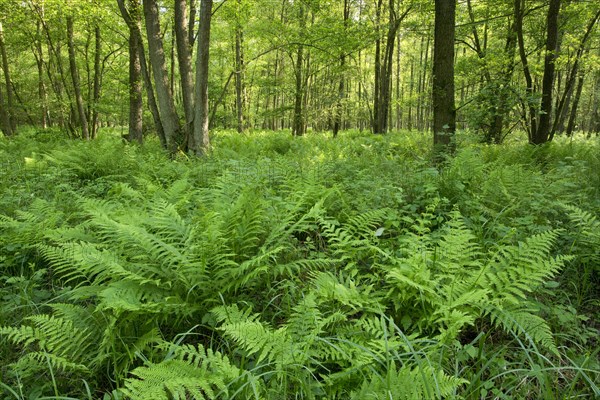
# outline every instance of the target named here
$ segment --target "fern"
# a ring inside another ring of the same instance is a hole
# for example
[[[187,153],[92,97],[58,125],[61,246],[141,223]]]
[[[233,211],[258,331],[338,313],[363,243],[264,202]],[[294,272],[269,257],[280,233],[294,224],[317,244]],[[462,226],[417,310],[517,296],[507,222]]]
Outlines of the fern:
[[[87,308],[68,304],[53,304],[54,315],[44,314],[33,315],[25,319],[26,324],[19,327],[0,327],[0,333],[13,343],[27,350],[14,365],[15,370],[29,375],[46,371],[48,367],[68,373],[75,372],[79,373],[88,372],[99,363],[97,343],[99,336],[98,323]]]
[[[123,393],[133,400],[159,399],[195,399],[202,400],[206,399],[229,398],[229,385],[239,379],[241,372],[229,362],[228,358],[209,349],[205,350],[202,346],[195,347],[188,345],[170,345],[169,352],[169,358],[159,363],[136,368],[132,373],[133,377],[126,381]]]
[[[438,399],[447,398],[456,393],[459,387],[468,381],[460,378],[448,376],[442,371],[433,369],[429,367],[417,368],[412,368],[404,366],[398,369],[395,363],[392,363],[387,370],[387,374],[364,381],[359,391],[352,393],[351,398],[356,400],[367,399],[378,399],[382,400],[389,399],[399,400]]]

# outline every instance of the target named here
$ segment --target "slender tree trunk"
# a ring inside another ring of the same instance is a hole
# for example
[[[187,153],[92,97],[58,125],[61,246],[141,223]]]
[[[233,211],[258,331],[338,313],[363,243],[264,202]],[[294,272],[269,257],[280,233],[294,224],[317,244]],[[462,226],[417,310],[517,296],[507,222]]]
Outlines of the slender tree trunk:
[[[396,60],[396,73],[395,80],[396,86],[395,99],[396,104],[395,111],[395,126],[396,130],[402,129],[402,110],[401,106],[403,93],[401,88],[402,84],[401,73],[401,36],[399,32],[397,39],[398,41],[398,46]]]
[[[597,70],[595,74],[595,81],[593,87],[593,91],[591,103],[591,107],[589,121],[588,135],[594,132],[597,136],[600,132],[600,70]],[[598,55],[600,56],[600,49],[599,47]]]
[[[510,89],[510,83],[514,70],[514,61],[516,49],[516,22],[512,21],[509,25],[504,52],[506,56],[506,64],[500,76],[500,82],[497,95],[494,102],[495,108],[491,123],[486,140],[489,143],[501,144],[504,138],[502,133],[505,119],[510,112],[511,107],[509,103]]]
[[[98,125],[98,105],[101,93],[101,79],[102,75],[101,66],[101,36],[100,25],[95,25],[95,41],[94,64],[94,73],[92,110],[91,127],[91,136],[93,140],[97,137]]]
[[[198,37],[198,43],[196,67],[195,103],[194,132],[194,142],[195,148],[192,150],[198,155],[204,155],[209,149],[210,143],[209,132],[208,93],[209,53],[211,21],[213,0],[202,0],[200,11],[200,25]]]
[[[340,56],[340,78],[338,86],[338,98],[336,103],[334,123],[333,126],[333,138],[338,137],[337,136],[342,124],[342,116],[343,106],[342,104],[345,97],[345,72],[346,56],[343,50]],[[348,25],[350,11],[350,7],[349,0],[344,0],[343,17],[344,27],[345,32]]]
[[[547,28],[546,53],[544,63],[544,72],[542,86],[542,98],[540,110],[541,113],[537,130],[533,136],[531,142],[533,144],[543,144],[551,139],[551,131],[550,120],[552,113],[552,96],[554,80],[555,66],[555,61],[557,57],[556,51],[558,42],[558,17],[560,9],[560,0],[550,0],[549,10],[547,16]]]
[[[177,48],[177,54],[179,69],[181,80],[181,86],[186,124],[186,135],[189,145],[193,148],[193,124],[194,114],[193,91],[194,91],[192,65],[191,57],[192,57],[190,38],[188,30],[190,24],[187,13],[187,0],[175,0],[175,33]]]
[[[408,106],[407,125],[407,129],[412,132],[413,124],[413,106],[414,100],[413,102],[414,86],[414,59],[411,55],[410,67],[409,84],[409,97],[408,95],[409,101]]]
[[[123,0],[117,0],[121,14],[129,29],[129,35],[135,38],[129,40],[137,44],[137,50],[141,73],[147,93],[148,103],[153,119],[154,126],[160,141],[163,148],[167,149],[167,143],[158,107],[154,93],[152,81],[146,59],[143,43],[140,25],[141,25],[141,8],[140,0],[129,0],[127,7]],[[130,131],[129,140],[142,140],[142,125],[138,126],[136,122],[133,122],[133,131]],[[132,112],[137,116],[142,110]],[[132,56],[130,53],[130,61]],[[136,103],[133,107],[137,107]],[[130,120],[130,128],[132,123]]]
[[[4,110],[6,120],[5,123],[5,135],[10,136],[16,132],[16,119],[14,115],[15,107],[14,96],[12,88],[8,59],[4,40],[4,36],[2,23],[0,20],[0,52],[2,60],[2,66],[4,73],[6,96],[7,103]]]
[[[452,148],[452,141],[455,131],[455,124],[456,112],[454,102],[454,50],[455,18],[456,0],[435,0],[435,21],[433,75],[433,122],[434,146],[440,148]]]
[[[524,107],[524,112],[529,114],[529,119],[527,124],[526,125],[530,142],[532,141],[537,131],[537,111],[532,99],[534,92],[534,85],[529,66],[524,42],[523,29],[523,21],[525,0],[514,0],[514,14],[520,60],[521,60],[523,71],[526,82],[526,93],[527,97],[524,102],[528,103]],[[527,118],[524,119],[527,122]]]
[[[236,102],[237,130],[241,134],[245,129],[245,85],[244,81],[245,75],[245,69],[243,51],[243,31],[241,25],[237,25],[235,35],[235,72]]]
[[[303,88],[304,47],[302,43],[299,43],[296,55],[295,74],[295,96],[292,134],[295,136],[302,136],[305,132],[305,128],[303,112],[303,94],[304,86]],[[304,5],[299,2],[299,17],[300,31],[304,32],[306,24]]]
[[[576,123],[577,111],[583,87],[584,81],[584,74],[580,73],[578,80],[577,88],[574,96],[573,103],[570,114],[566,131],[566,135],[570,137],[574,133]]]
[[[600,17],[600,8],[589,22],[586,30],[583,36],[579,42],[579,46],[576,52],[575,58],[568,75],[564,91],[557,104],[555,120],[550,135],[550,139],[551,141],[556,131],[560,131],[566,117],[569,102],[572,95],[576,78],[578,74],[579,63],[585,51],[587,41],[596,25],[596,23]]]
[[[381,49],[382,43],[381,32],[381,17],[383,2],[383,0],[378,0],[377,2],[375,23],[376,25],[376,35],[374,69],[375,67],[374,76],[374,86],[373,107],[372,130],[374,134],[380,133],[379,120],[380,122],[380,101],[382,82],[382,78],[381,74],[382,70]]]
[[[5,103],[4,97],[1,85],[0,86],[0,128],[5,136],[9,137],[13,134],[10,123],[10,121]]]
[[[376,68],[376,76],[374,106],[374,120],[373,133],[383,134],[387,132],[390,119],[390,110],[392,85],[393,60],[394,48],[398,30],[402,21],[410,9],[410,6],[402,15],[398,16],[395,9],[395,0],[390,0],[388,7],[389,14],[388,27],[386,34],[385,49],[382,58],[380,38],[376,44],[376,58],[375,62]],[[377,21],[380,21],[380,17],[382,1],[378,1],[377,16]]]
[[[172,154],[176,153],[179,149],[185,148],[185,136],[182,131],[176,111],[172,90],[171,92],[169,78],[167,71],[165,54],[160,30],[158,6],[155,0],[144,0],[143,5],[150,57],[150,63],[152,68],[161,120],[168,150]]]
[[[143,139],[143,110],[142,87],[142,72],[139,48],[140,47],[139,36],[130,31],[129,40],[129,125],[128,134],[126,138],[130,142],[135,141],[142,145]],[[139,8],[135,11],[130,13],[134,15],[139,15]]]
[[[79,72],[76,64],[74,43],[73,36],[73,26],[74,24],[72,16],[67,16],[66,20],[67,22],[67,35],[69,59],[70,72],[72,80],[80,125],[82,133],[82,137],[88,141],[90,138],[89,127],[82,95],[81,90]]]
[[[32,2],[30,5],[32,9],[36,14],[39,22],[45,35],[48,52],[48,61],[46,70],[49,81],[54,92],[60,104],[64,104],[64,93],[66,93],[67,101],[69,108],[70,114],[74,114],[73,102],[66,76],[62,62],[61,49],[60,42],[56,43],[53,42],[50,30],[45,20],[45,12],[43,6]],[[64,109],[61,105],[58,109],[58,125],[62,128],[68,130],[69,134],[74,134],[74,128],[70,120],[65,121],[65,113]]]

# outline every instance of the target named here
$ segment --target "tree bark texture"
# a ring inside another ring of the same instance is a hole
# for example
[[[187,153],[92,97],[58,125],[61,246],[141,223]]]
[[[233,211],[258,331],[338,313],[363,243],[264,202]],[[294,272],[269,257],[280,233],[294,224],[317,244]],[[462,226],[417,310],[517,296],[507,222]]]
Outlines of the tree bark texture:
[[[201,156],[207,153],[210,145],[209,132],[208,88],[209,58],[209,52],[211,21],[213,1],[211,0],[202,0],[200,10],[200,26],[197,40],[198,44],[196,66],[195,102],[194,123],[194,153]]]
[[[73,36],[74,21],[72,16],[67,16],[66,20],[67,22],[67,38],[70,73],[74,90],[75,97],[80,126],[82,134],[82,138],[89,140],[90,136],[87,117],[81,91],[79,72],[76,64],[75,51]]]
[[[2,23],[0,20],[0,52],[2,60],[2,65],[4,76],[6,95],[6,104],[3,103],[5,126],[5,135],[10,136],[14,134],[16,130],[16,119],[14,115],[15,107],[14,96],[13,92],[9,67],[7,54],[4,39],[4,35]]]
[[[189,143],[193,130],[194,109],[193,96],[194,90],[192,68],[192,48],[189,41],[189,31],[188,33],[189,23],[187,12],[187,0],[175,0],[175,33],[177,49],[177,58],[181,82],[181,86],[186,125],[185,133]]]
[[[454,101],[454,52],[455,16],[456,0],[435,0],[435,18],[433,74],[433,123],[434,147],[451,147],[456,124],[456,113]]]
[[[558,17],[560,9],[560,0],[550,0],[547,18],[547,27],[546,52],[544,62],[544,72],[542,82],[542,97],[540,111],[539,123],[537,129],[531,139],[531,144],[539,145],[545,143],[551,139],[551,133],[550,120],[552,112],[552,95],[555,71],[555,63],[557,56],[556,52],[558,41]]]
[[[176,153],[180,148],[185,147],[184,137],[176,111],[173,95],[170,89],[170,84],[166,64],[166,58],[163,45],[159,22],[159,17],[158,6],[156,0],[144,0],[143,5],[151,65],[156,89],[156,94],[161,121],[166,141],[168,151],[172,154]]]

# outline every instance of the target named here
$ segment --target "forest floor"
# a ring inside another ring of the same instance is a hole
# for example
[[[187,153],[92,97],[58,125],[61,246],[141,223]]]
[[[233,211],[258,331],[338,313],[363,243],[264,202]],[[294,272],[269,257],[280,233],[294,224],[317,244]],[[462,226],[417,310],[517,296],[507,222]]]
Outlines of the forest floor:
[[[431,163],[430,134],[405,131],[381,136],[345,131],[335,140],[321,133],[293,139],[288,132],[214,132],[212,152],[208,158],[168,157],[153,140],[141,147],[124,143],[115,132],[106,131],[94,142],[72,141],[53,131],[38,132],[33,129],[9,140],[0,139],[0,399],[411,399],[456,398],[475,399],[600,398],[599,322],[600,254],[600,140],[562,139],[538,148],[518,141],[496,146],[478,144],[476,136],[460,133],[456,155],[436,167]]]

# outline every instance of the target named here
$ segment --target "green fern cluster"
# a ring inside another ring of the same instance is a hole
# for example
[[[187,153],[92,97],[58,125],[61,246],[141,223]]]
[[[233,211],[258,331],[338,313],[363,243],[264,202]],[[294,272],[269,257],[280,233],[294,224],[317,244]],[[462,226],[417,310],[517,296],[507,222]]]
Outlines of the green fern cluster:
[[[464,149],[441,170],[428,166],[424,150],[412,152],[424,139],[413,136],[363,137],[358,132],[334,142],[319,136],[296,142],[281,134],[244,137],[218,133],[215,155],[202,161],[170,160],[151,148],[139,149],[109,140],[92,143],[65,144],[29,155],[40,168],[21,167],[31,176],[34,196],[10,192],[21,199],[0,214],[1,297],[9,300],[0,307],[0,390],[27,386],[21,398],[52,394],[56,397],[156,399],[309,399],[537,397],[552,397],[565,388],[576,394],[597,395],[597,353],[567,349],[554,315],[548,311],[557,292],[551,289],[569,277],[574,266],[582,266],[589,282],[594,282],[599,243],[597,218],[592,212],[556,203],[562,191],[573,190],[565,181],[577,176],[577,168],[562,167],[529,175],[526,150],[510,149],[512,161],[488,148]],[[592,302],[595,296],[588,286],[585,298]],[[7,394],[20,399],[18,390],[7,390]]]

